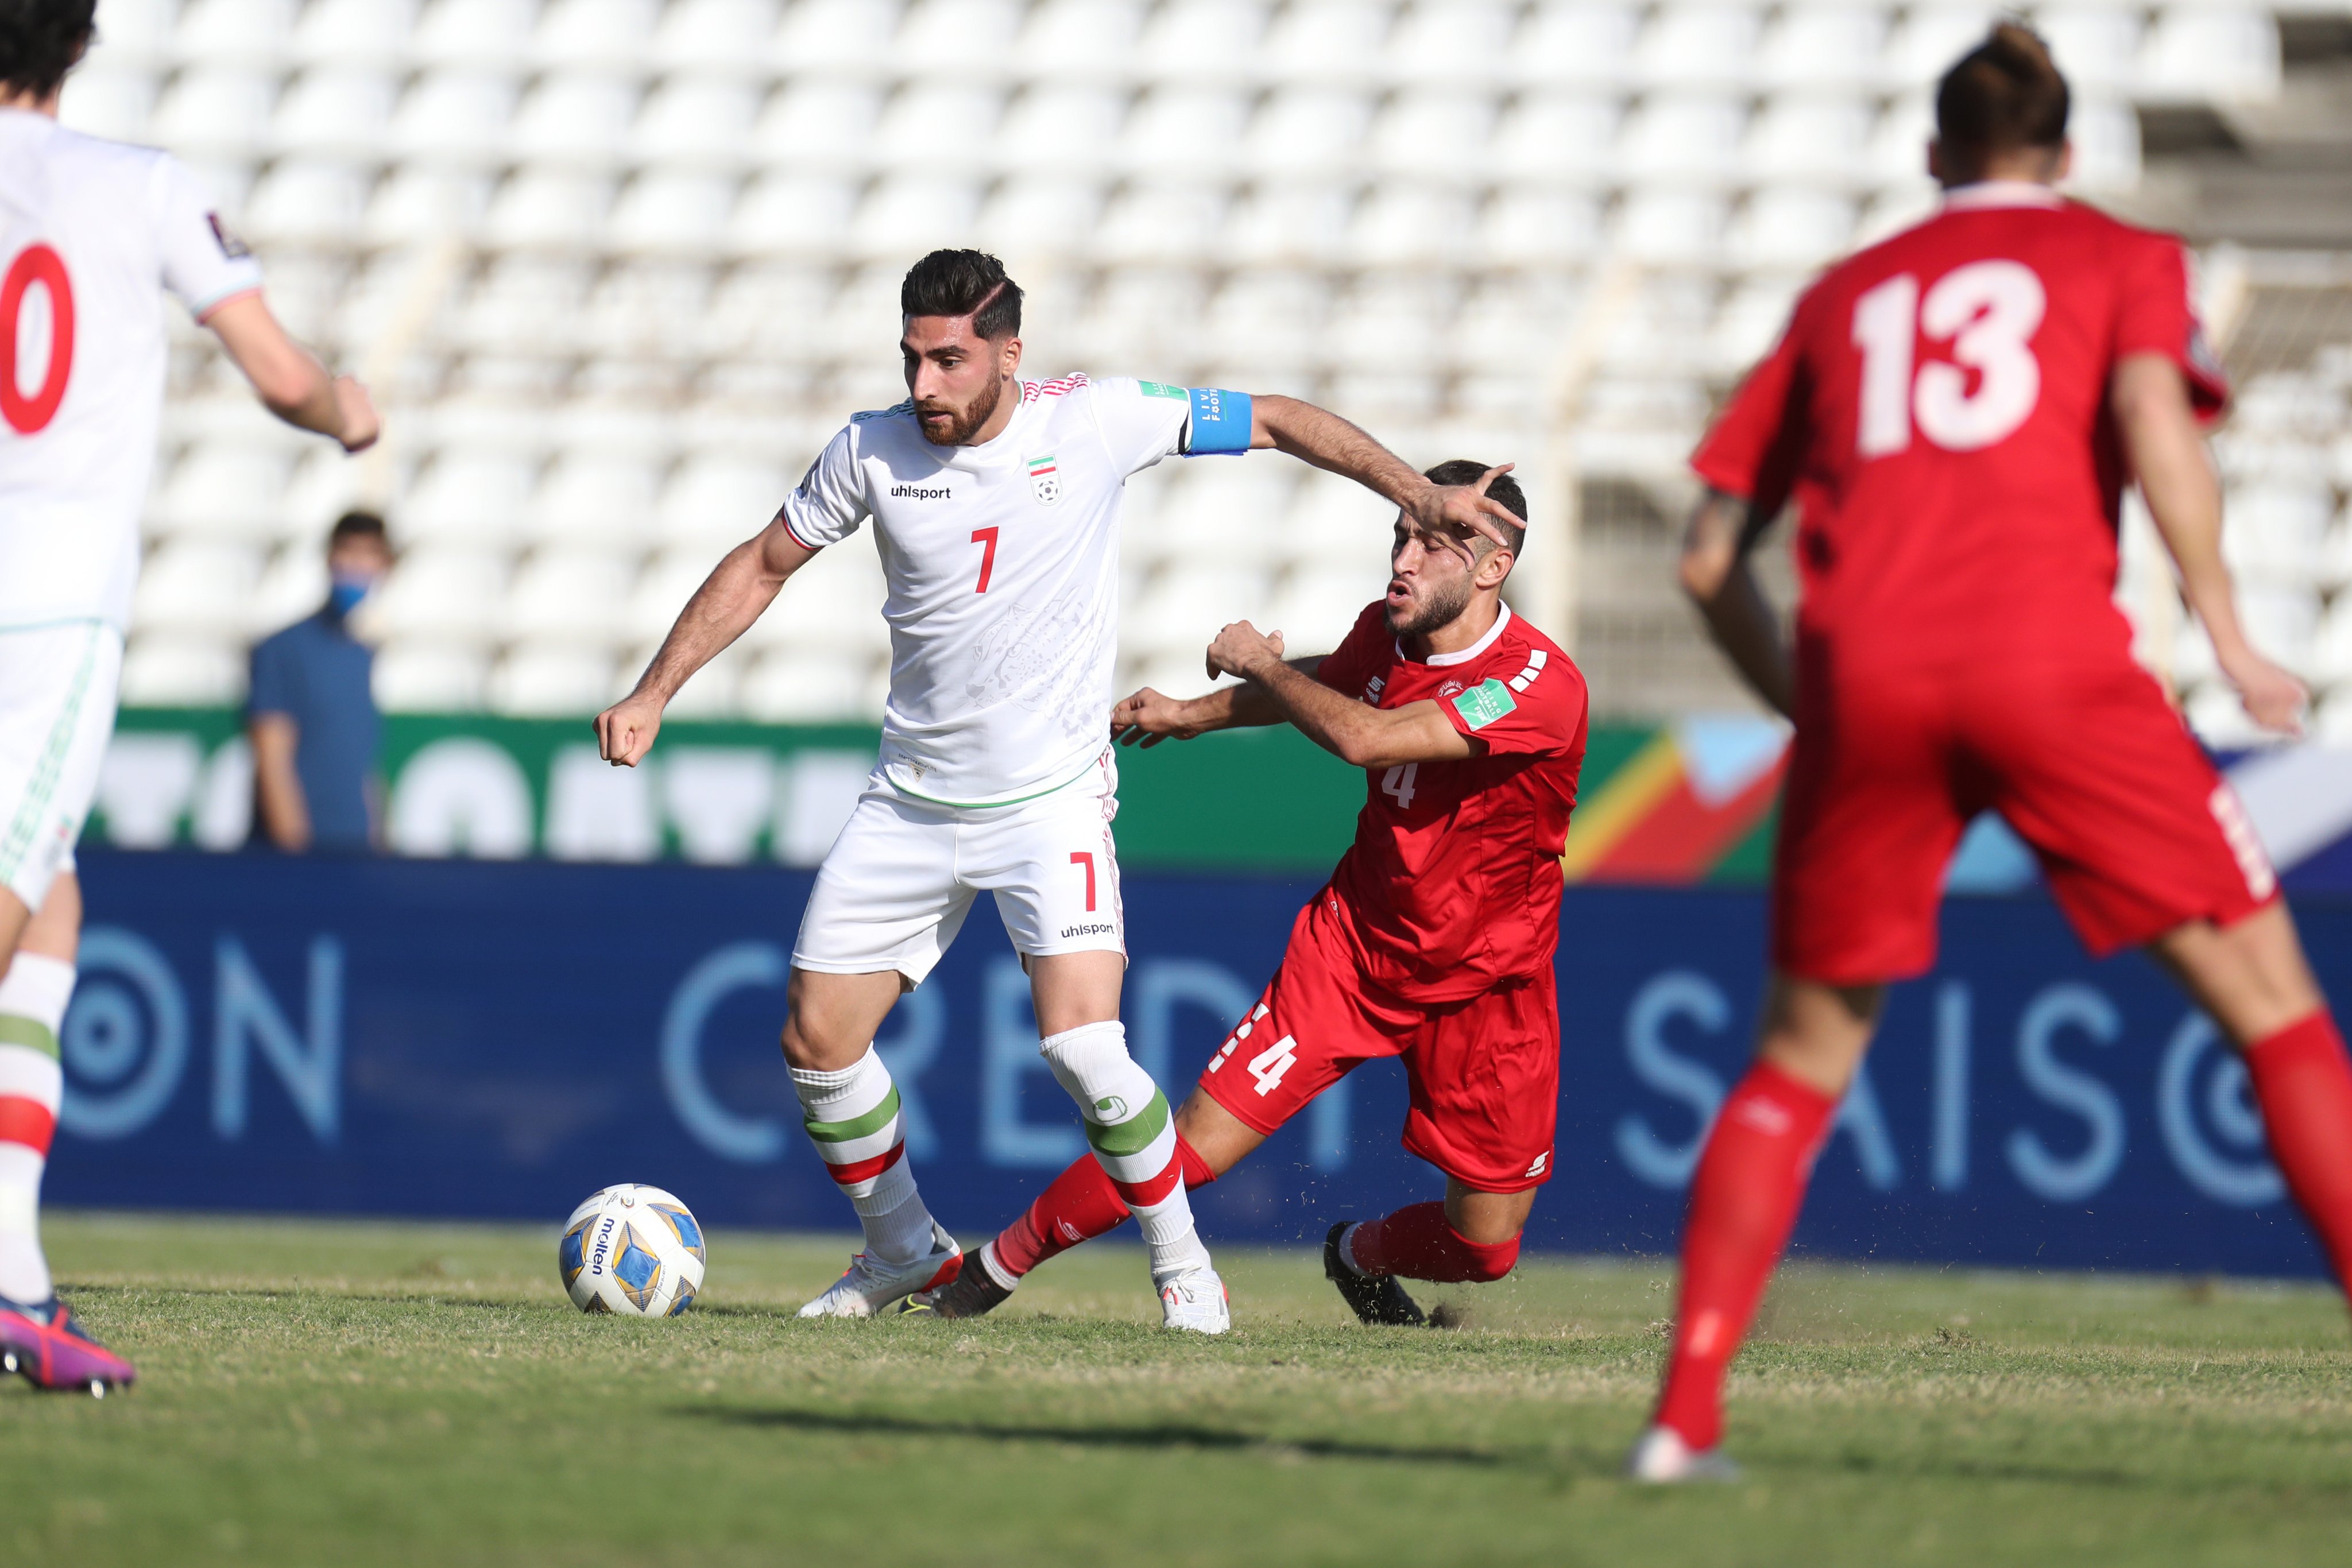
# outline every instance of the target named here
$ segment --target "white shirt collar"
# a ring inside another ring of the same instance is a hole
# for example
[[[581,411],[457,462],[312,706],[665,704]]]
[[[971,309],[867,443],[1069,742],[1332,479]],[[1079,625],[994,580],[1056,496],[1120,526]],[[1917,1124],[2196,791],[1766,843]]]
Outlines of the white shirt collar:
[[[1939,204],[1944,211],[2029,207],[2055,208],[2063,206],[2065,199],[2051,186],[2030,181],[1990,180],[1956,187],[1944,192]]]
[[[1497,618],[1487,632],[1470,647],[1451,653],[1433,653],[1422,662],[1432,667],[1450,666],[1473,660],[1486,653],[1498,638],[1510,621],[1511,613],[1507,604],[1499,604]],[[1396,645],[1399,658],[1406,658],[1400,640]]]

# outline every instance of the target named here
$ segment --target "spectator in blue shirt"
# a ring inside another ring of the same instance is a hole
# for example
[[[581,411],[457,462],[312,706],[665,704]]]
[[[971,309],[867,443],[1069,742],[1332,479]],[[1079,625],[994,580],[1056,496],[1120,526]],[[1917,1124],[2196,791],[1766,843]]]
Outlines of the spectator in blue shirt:
[[[374,847],[373,777],[382,726],[371,688],[373,652],[352,634],[347,618],[389,571],[393,557],[382,517],[354,511],[336,521],[328,542],[330,599],[317,612],[264,640],[253,649],[246,721],[255,766],[257,840],[286,852],[366,852]]]

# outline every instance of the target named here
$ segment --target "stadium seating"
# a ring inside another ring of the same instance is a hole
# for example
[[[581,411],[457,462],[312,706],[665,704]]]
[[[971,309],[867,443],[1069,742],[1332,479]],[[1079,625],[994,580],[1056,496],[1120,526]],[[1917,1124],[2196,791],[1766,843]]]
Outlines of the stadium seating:
[[[716,556],[756,528],[847,412],[896,401],[895,285],[908,259],[935,244],[993,246],[1031,288],[1028,364],[1302,393],[1360,418],[1412,456],[1511,456],[1555,520],[1586,482],[1622,476],[1666,494],[1712,400],[1765,345],[1810,269],[1924,210],[1928,82],[1988,22],[1984,5],[1867,0],[100,0],[100,44],[65,93],[68,123],[173,148],[197,167],[265,258],[279,308],[336,362],[373,380],[392,420],[384,451],[345,466],[268,423],[199,333],[181,332],[125,695],[141,703],[234,700],[244,645],[317,591],[317,543],[341,506],[383,505],[405,555],[374,616],[387,705],[572,713],[621,690]],[[1265,458],[1165,467],[1137,482],[1126,550],[1126,677],[1195,682],[1203,635],[1242,613],[1328,643],[1377,591],[1387,519],[1370,498]],[[2033,11],[2078,84],[2079,185],[2092,194],[2127,189],[2139,174],[2136,105],[2233,101],[2277,90],[2279,32],[2266,9],[2229,0],[2056,0]],[[2352,576],[2336,472],[2286,473],[2285,445],[2326,453],[2341,426],[2342,384],[2250,391],[2230,469],[2258,634],[2352,695],[2352,608],[2336,613],[2315,584]],[[842,551],[683,699],[698,712],[808,719],[877,713],[889,658],[878,570],[862,544]],[[1580,588],[1539,529],[1522,591],[1560,616]],[[2309,394],[2334,399],[2337,423],[2288,431]]]

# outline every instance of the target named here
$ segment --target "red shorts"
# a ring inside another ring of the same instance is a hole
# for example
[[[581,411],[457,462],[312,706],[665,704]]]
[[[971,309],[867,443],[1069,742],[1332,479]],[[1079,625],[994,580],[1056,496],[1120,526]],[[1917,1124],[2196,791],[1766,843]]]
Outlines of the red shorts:
[[[1271,1134],[1358,1064],[1379,1058],[1401,1058],[1408,1077],[1411,1103],[1402,1141],[1405,1149],[1476,1191],[1505,1193],[1528,1189],[1549,1179],[1556,1122],[1560,1045],[1555,985],[1550,976],[1449,1002],[1412,1002],[1371,987],[1362,978],[1326,890],[1298,914],[1282,964],[1252,1011],[1212,1058],[1199,1082],[1215,1102],[1258,1133]]]
[[[1811,649],[1800,666],[1801,714],[1780,827],[1773,894],[1773,960],[1784,973],[1827,983],[1861,984],[1916,976],[1933,965],[1937,907],[1948,861],[1966,825],[1979,810],[1996,810],[2037,854],[2055,898],[2090,950],[2103,956],[2200,917],[2228,925],[2276,897],[2276,877],[2238,801],[2148,675],[2128,662],[2094,666],[2060,661],[1937,673],[1839,666]]]

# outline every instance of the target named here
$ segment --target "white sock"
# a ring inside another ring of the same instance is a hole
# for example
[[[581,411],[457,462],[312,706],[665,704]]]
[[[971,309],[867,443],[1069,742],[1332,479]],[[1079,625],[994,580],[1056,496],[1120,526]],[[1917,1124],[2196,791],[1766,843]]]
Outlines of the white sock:
[[[27,1305],[47,1301],[54,1290],[38,1237],[39,1189],[63,1091],[57,1037],[76,978],[75,966],[52,956],[19,952],[0,981],[0,1296]]]
[[[829,1071],[789,1069],[811,1141],[859,1216],[869,1255],[885,1263],[904,1266],[929,1251],[934,1221],[919,1197],[905,1150],[898,1094],[882,1059],[870,1046],[865,1056],[848,1068]]]
[[[1150,1249],[1154,1281],[1210,1264],[1208,1252],[1197,1235],[1177,1151],[1172,1117],[1163,1094],[1127,1051],[1123,1024],[1110,1019],[1056,1034],[1041,1041],[1041,1051],[1056,1079],[1078,1103],[1095,1155],[1134,1215]]]

